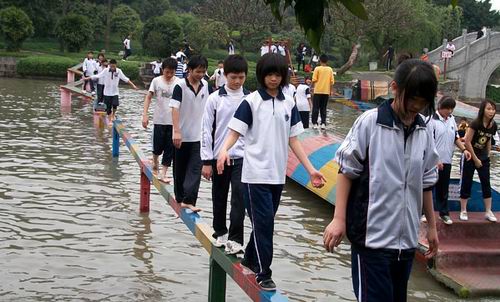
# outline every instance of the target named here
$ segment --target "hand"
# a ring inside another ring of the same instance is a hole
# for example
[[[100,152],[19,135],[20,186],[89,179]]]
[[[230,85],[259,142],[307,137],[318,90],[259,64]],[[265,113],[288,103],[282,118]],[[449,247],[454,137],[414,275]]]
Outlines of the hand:
[[[148,125],[149,122],[148,117],[147,115],[143,115],[142,122],[142,124],[143,128],[147,129]]]
[[[203,165],[202,170],[202,176],[207,180],[211,180],[212,176],[212,166],[210,165]]]
[[[182,136],[180,132],[181,131],[174,131],[173,138],[173,143],[175,148],[179,149],[181,148],[182,140]]]
[[[324,244],[325,249],[329,252],[333,252],[335,247],[339,245],[344,237],[346,228],[346,224],[344,220],[336,219],[334,218],[330,223],[325,229],[323,236]]]
[[[314,170],[310,175],[310,179],[313,186],[313,187],[318,188],[322,188],[326,182],[326,180],[321,172]]]
[[[481,161],[482,160],[476,159],[475,158],[474,163],[476,168],[481,168],[483,165]]]
[[[472,157],[471,153],[467,150],[466,149],[463,153],[465,157],[466,161],[469,161]]]
[[[438,170],[442,171],[444,167],[443,163],[440,162],[437,164]]]
[[[430,259],[437,255],[438,250],[439,242],[436,228],[434,226],[433,228],[429,228],[427,232],[427,239],[429,244],[429,248],[425,255],[424,255],[426,259]]]
[[[225,163],[230,161],[230,158],[226,150],[221,150],[218,157],[217,164],[217,172],[220,176],[223,172]]]

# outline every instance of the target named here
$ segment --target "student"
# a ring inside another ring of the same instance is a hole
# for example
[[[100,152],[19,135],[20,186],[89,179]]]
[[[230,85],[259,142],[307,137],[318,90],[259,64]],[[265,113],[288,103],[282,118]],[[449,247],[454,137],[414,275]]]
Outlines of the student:
[[[234,44],[232,40],[230,40],[228,46],[228,55],[234,55],[235,53],[235,48]]]
[[[203,80],[208,64],[207,59],[199,55],[195,55],[191,57],[187,66],[188,72],[187,78],[178,82],[174,89],[170,105],[172,109],[174,156],[174,162],[173,169],[175,198],[182,208],[187,208],[194,212],[202,211],[196,205],[200,183],[202,163],[200,156],[200,149],[202,118],[206,102],[211,90],[207,82]]]
[[[85,80],[92,79],[92,80],[103,79],[104,81],[104,88],[103,92],[104,96],[104,102],[106,106],[107,115],[110,116],[109,123],[110,121],[110,125],[115,118],[116,112],[119,105],[119,81],[121,80],[127,83],[135,89],[138,89],[133,82],[129,80],[129,78],[125,76],[121,69],[117,68],[117,63],[115,59],[111,59],[109,62],[109,66],[100,73],[96,75],[89,77],[84,77]]]
[[[321,129],[324,130],[326,129],[326,124],[327,108],[329,96],[333,95],[334,74],[332,68],[328,66],[328,57],[325,53],[320,56],[320,65],[314,69],[312,81],[314,88],[312,118],[313,129],[318,129],[318,112],[321,116]]]
[[[383,56],[385,58],[386,56],[386,70],[388,71],[391,69],[393,60],[394,60],[395,52],[393,47],[392,44],[389,44],[389,46],[387,50]]]
[[[131,47],[131,43],[130,39],[131,37],[132,36],[128,35],[127,36],[123,42],[124,49],[124,53],[123,60],[127,60],[128,57],[132,54]]]
[[[315,52],[311,58],[311,65],[313,71],[316,67],[319,61],[319,57]]]
[[[303,43],[300,43],[296,50],[296,55],[297,69],[300,70],[300,66],[302,65],[302,69],[304,72],[305,65],[304,67],[305,62],[304,51],[303,53],[304,45]]]
[[[474,170],[477,170],[481,184],[484,204],[485,208],[485,219],[491,222],[496,222],[497,219],[491,210],[492,204],[490,178],[490,153],[492,145],[491,141],[498,129],[494,119],[496,112],[496,103],[487,99],[481,103],[477,118],[472,122],[467,130],[465,137],[465,146],[472,156],[472,160],[463,161],[461,186],[460,195],[461,210],[460,215],[460,220],[468,221],[467,208],[466,210],[468,199],[471,195],[472,179],[474,174]]]
[[[450,51],[452,55],[452,57],[454,53],[456,48],[452,41],[448,41],[447,46],[446,44],[446,49],[449,53]]]
[[[98,64],[94,58],[93,57],[93,52],[89,50],[86,57],[83,62],[82,67],[84,77],[89,77],[97,73],[97,70]],[[84,83],[84,91],[87,87],[87,83],[90,87],[92,95],[96,94],[95,93],[95,84],[93,80],[85,80]]]
[[[351,259],[353,288],[358,301],[394,301],[403,302],[407,300],[407,286],[418,241],[418,234],[422,204],[428,223],[427,239],[429,243],[429,249],[425,256],[429,259],[437,253],[438,242],[432,197],[432,186],[437,182],[437,168],[438,157],[431,134],[426,129],[426,122],[419,113],[423,110],[429,115],[433,112],[435,97],[438,83],[431,65],[417,59],[409,59],[397,67],[391,86],[395,98],[387,101],[378,107],[362,114],[356,121],[336,153],[336,161],[340,166],[337,178],[335,213],[332,221],[324,231],[324,246],[330,253],[339,245],[346,231],[351,244]]]
[[[434,139],[435,144],[439,157],[438,167],[439,173],[438,181],[435,186],[436,207],[439,212],[440,218],[445,224],[450,225],[453,223],[449,215],[448,202],[449,183],[453,153],[455,149],[455,145],[464,153],[464,157],[469,161],[472,155],[466,149],[457,132],[457,127],[454,116],[452,114],[456,104],[455,100],[449,96],[443,96],[438,103],[438,110],[433,114],[432,118],[428,124],[428,129]]]
[[[181,59],[177,58],[177,65],[176,69],[175,76],[180,79],[184,78],[184,65]]]
[[[103,70],[107,68],[108,64],[108,62],[103,53],[99,53],[98,57],[98,61],[97,72],[98,74],[102,72]],[[104,80],[103,78],[99,78],[97,84],[97,91],[98,103],[102,103],[104,100],[104,93],[103,95],[104,87]]]
[[[160,58],[155,61],[150,62],[150,63],[152,66],[153,73],[155,77],[159,77],[162,72],[161,67],[162,69],[163,62],[162,64],[161,58]]]
[[[181,47],[180,47],[178,52],[177,52],[175,56],[176,56],[177,60],[182,63],[184,63],[184,62],[187,58],[186,54],[183,52],[183,48]]]
[[[224,85],[227,81],[225,76],[224,67],[224,61],[219,61],[218,63],[218,67],[214,70],[214,74],[209,78],[211,81],[214,81],[215,87],[215,89],[218,89]]]
[[[261,56],[263,56],[268,53],[270,52],[270,48],[269,43],[268,41],[264,41],[263,45],[261,47]]]
[[[159,180],[166,183],[170,183],[170,179],[166,175],[169,167],[171,166],[173,154],[172,127],[172,111],[170,107],[170,100],[173,94],[173,91],[179,80],[175,75],[177,64],[176,59],[168,58],[162,62],[161,68],[164,75],[153,79],[150,85],[148,94],[145,97],[142,124],[144,128],[147,128],[149,121],[148,116],[148,112],[152,97],[156,96],[157,100],[153,116],[153,166],[153,170],[158,170],[159,165],[158,161],[160,155],[163,154],[162,161],[162,168],[158,176]]]
[[[281,55],[285,57],[286,57],[286,50],[285,46],[283,42],[279,42],[277,45],[277,52]]]
[[[229,131],[228,124],[245,95],[249,93],[243,86],[248,70],[247,61],[240,55],[231,55],[224,60],[224,73],[227,79],[227,83],[211,94],[208,99],[203,117],[201,157],[203,162],[202,175],[208,180],[212,179],[213,223],[214,232],[213,236],[216,240],[215,246],[225,246],[227,254],[234,254],[243,252],[243,239],[245,208],[243,198],[243,190],[241,179],[244,149],[244,141],[241,137],[229,151],[230,165],[225,166],[223,174],[212,173],[215,169],[220,150]],[[226,219],[227,199],[230,185],[231,187],[231,205],[229,235],[226,225]]]
[[[309,124],[310,112],[312,105],[310,89],[311,80],[307,76],[305,79],[305,84],[298,84],[296,92],[295,97],[297,108],[299,112],[304,129],[309,128]]]
[[[286,59],[278,54],[265,54],[258,62],[256,68],[256,75],[261,88],[245,97],[239,106],[234,116],[229,123],[229,132],[224,144],[219,153],[217,164],[217,170],[220,175],[225,171],[225,163],[230,163],[230,156],[228,152],[243,135],[245,146],[241,181],[244,186],[244,195],[245,205],[252,224],[252,233],[246,248],[242,264],[256,273],[256,281],[263,290],[274,291],[277,287],[271,278],[272,272],[270,268],[273,256],[273,242],[274,220],[285,181],[289,146],[309,173],[312,185],[316,187],[322,187],[325,180],[322,174],[313,168],[297,137],[303,130],[298,111],[292,99],[282,93],[282,88],[287,84],[288,70]]]

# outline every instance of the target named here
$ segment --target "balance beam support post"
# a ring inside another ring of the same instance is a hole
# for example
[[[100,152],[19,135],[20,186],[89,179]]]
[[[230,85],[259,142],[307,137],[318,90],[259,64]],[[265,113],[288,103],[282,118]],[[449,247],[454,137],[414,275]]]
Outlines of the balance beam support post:
[[[140,191],[141,189],[140,196],[140,211],[141,213],[145,213],[149,212],[150,204],[150,190],[151,184],[148,177],[147,176],[141,168],[141,176],[140,187],[141,185]]]
[[[209,284],[209,289],[208,302],[225,302],[226,284],[226,274],[224,270],[216,261],[213,257],[210,257],[210,261]]]
[[[67,73],[67,83],[70,83],[75,82],[75,73],[71,71],[68,70]]]
[[[62,88],[60,89],[61,99],[61,107],[64,107],[71,108],[71,92],[70,92],[67,90]]]
[[[112,153],[112,157],[115,158],[119,156],[119,150],[120,140],[119,142],[120,137],[118,132],[116,128],[116,124],[114,122],[113,127],[113,132]]]

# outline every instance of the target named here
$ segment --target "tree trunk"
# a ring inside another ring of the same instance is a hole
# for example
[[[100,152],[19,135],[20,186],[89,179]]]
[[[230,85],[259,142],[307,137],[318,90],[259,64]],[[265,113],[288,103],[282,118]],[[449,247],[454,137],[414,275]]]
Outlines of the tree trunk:
[[[361,46],[359,43],[354,45],[353,45],[351,54],[347,62],[341,67],[337,70],[337,74],[340,75],[344,74],[344,73],[352,67],[356,61],[357,58],[359,53],[359,49]]]
[[[112,4],[112,0],[108,0],[107,3],[107,14],[106,21],[105,40],[105,48],[109,53],[110,45],[110,38],[111,24]]]

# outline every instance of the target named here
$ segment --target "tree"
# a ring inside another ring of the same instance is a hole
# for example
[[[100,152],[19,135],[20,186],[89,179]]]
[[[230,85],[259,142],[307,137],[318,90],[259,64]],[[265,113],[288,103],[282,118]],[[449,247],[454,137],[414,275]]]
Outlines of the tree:
[[[270,12],[261,1],[255,0],[205,0],[196,10],[197,14],[206,18],[222,22],[227,25],[230,31],[236,33],[231,36],[236,42],[241,52],[253,48],[261,42],[269,34],[268,31],[274,25],[278,25]]]
[[[56,24],[55,33],[56,36],[61,42],[66,49],[71,52],[79,52],[83,48],[89,45],[93,37],[92,24],[87,17],[70,13],[66,16],[62,17]]]
[[[129,34],[139,32],[142,25],[139,15],[136,11],[129,6],[124,4],[119,4],[113,11],[111,19],[111,25],[112,31],[119,34],[121,38],[125,37]]]
[[[463,14],[463,27],[464,27],[471,31],[475,31],[479,30],[484,26],[491,28],[500,25],[500,13],[497,11],[491,11],[492,5],[490,0],[484,0],[480,1],[472,0],[460,0],[457,5],[462,8]],[[443,6],[449,6],[449,0],[432,0],[432,2],[438,5]]]
[[[169,14],[158,17],[154,17],[148,20],[143,27],[142,36],[142,41],[143,49],[148,53],[160,57],[168,57],[181,43],[183,37],[182,30],[177,17],[174,13]]]
[[[30,19],[24,11],[13,6],[0,10],[0,29],[4,37],[6,44],[7,50],[12,51],[19,51],[21,47],[23,42],[34,33],[33,25]]]
[[[190,14],[181,14],[179,18],[182,25],[185,39],[189,42],[191,47],[200,52],[209,47],[212,48],[218,48],[225,47],[229,40],[229,30],[226,24],[220,21],[209,19],[200,20],[197,16],[189,13]]]
[[[51,35],[53,32],[54,26],[60,13],[61,0],[0,0],[0,9],[6,8],[12,6],[23,10],[28,16],[32,22],[34,30],[34,35],[40,37],[45,37]]]
[[[137,2],[135,2],[130,6],[138,12],[142,21],[145,22],[150,18],[163,15],[167,11],[170,9],[170,4],[168,0],[144,0]]]
[[[286,12],[287,8],[293,8],[298,23],[305,33],[313,47],[319,50],[320,45],[320,41],[325,29],[325,25],[330,18],[325,13],[329,7],[334,7],[339,8],[341,4],[344,7],[352,14],[364,20],[368,20],[368,13],[369,9],[365,9],[363,3],[367,1],[361,0],[318,0],[314,1],[306,0],[263,0],[270,8],[274,16],[281,21]],[[457,5],[458,0],[448,0],[453,6]],[[399,0],[396,5],[393,0],[392,5],[396,6],[399,5]],[[390,15],[387,15],[383,17],[390,20]]]

